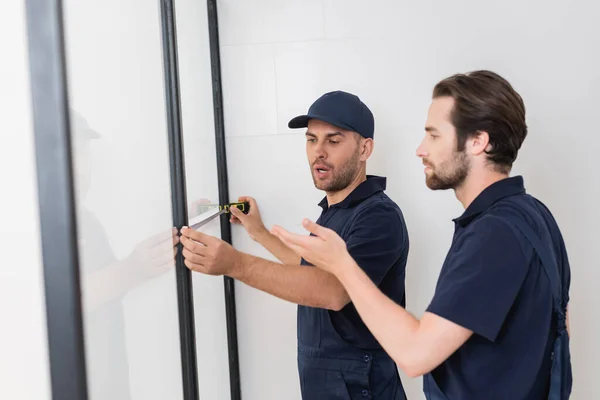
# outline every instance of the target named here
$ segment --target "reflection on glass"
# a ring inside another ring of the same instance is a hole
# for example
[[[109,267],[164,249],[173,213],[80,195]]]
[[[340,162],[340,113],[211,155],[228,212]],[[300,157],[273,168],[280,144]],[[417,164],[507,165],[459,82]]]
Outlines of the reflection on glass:
[[[126,290],[124,274],[127,268],[120,268],[118,261],[110,245],[105,229],[94,214],[85,207],[84,199],[90,185],[90,148],[92,140],[99,138],[98,134],[87,127],[87,123],[78,113],[71,111],[72,138],[75,170],[77,215],[79,227],[78,236],[82,285],[84,300],[86,329],[87,333],[85,341],[94,345],[87,346],[87,364],[88,376],[94,381],[107,382],[102,388],[91,393],[91,398],[101,398],[129,399],[129,379],[124,330],[124,318],[121,297]],[[96,382],[90,382],[90,387],[96,389]]]
[[[106,0],[94,2],[66,0],[64,4],[66,51],[76,198],[87,375],[89,400],[158,400],[183,398],[176,283],[173,250],[178,238],[172,220],[170,170],[166,116],[159,2]]]
[[[136,245],[133,251],[121,260],[117,260],[111,247],[105,230],[96,216],[85,206],[85,196],[90,186],[90,148],[92,140],[100,138],[99,134],[90,128],[86,120],[77,112],[71,109],[71,118],[73,129],[74,141],[76,193],[77,214],[80,221],[79,243],[86,283],[86,312],[94,311],[112,301],[119,298],[124,294],[149,279],[159,276],[173,268],[178,239],[177,230],[172,228],[145,239]]]
[[[94,391],[90,394],[92,399],[130,399],[129,377],[127,356],[123,302],[123,296],[140,285],[173,269],[178,238],[176,229],[172,228],[145,239],[138,243],[128,255],[118,260],[112,249],[105,229],[97,217],[85,206],[85,196],[89,190],[91,175],[91,146],[93,141],[101,138],[100,134],[90,128],[83,116],[71,109],[72,140],[75,165],[76,198],[78,223],[79,227],[78,242],[81,260],[81,275],[84,299],[83,303],[85,313],[88,375],[91,379],[90,386]]]

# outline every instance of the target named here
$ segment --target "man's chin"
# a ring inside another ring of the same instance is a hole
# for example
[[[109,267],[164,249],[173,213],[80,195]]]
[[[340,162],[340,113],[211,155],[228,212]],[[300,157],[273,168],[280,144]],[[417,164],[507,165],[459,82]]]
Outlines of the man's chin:
[[[319,182],[315,180],[314,182],[315,188],[319,190],[326,191],[329,186],[325,183],[323,182]]]
[[[431,190],[437,191],[438,190],[447,190],[452,188],[450,187],[449,187],[442,182],[435,178],[436,177],[427,176],[426,179],[426,186]]]

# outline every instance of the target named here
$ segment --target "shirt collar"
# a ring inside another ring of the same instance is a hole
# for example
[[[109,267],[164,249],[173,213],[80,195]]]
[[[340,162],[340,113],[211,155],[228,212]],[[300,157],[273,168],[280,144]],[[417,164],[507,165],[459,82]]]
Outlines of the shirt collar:
[[[526,193],[524,186],[524,181],[522,175],[514,177],[503,179],[489,186],[481,192],[460,217],[453,220],[456,223],[463,227],[467,226],[467,225],[501,199],[514,195]]]
[[[386,178],[372,175],[367,175],[367,179],[359,185],[341,202],[334,205],[332,207],[344,208],[348,208],[363,201],[375,193],[382,191],[386,189]],[[328,207],[327,197],[324,197],[319,204],[325,211]]]

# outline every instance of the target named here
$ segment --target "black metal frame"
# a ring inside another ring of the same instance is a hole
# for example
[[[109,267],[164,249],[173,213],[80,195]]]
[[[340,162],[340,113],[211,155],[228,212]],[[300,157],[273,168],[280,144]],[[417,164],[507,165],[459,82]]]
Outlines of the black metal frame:
[[[207,0],[208,20],[212,81],[214,116],[218,171],[219,197],[220,204],[225,204],[230,202],[229,196],[224,121],[221,76],[220,51],[218,25],[217,0]],[[237,336],[237,325],[234,280],[225,276],[224,281],[226,311],[230,380],[230,386],[231,400],[241,400],[239,358]],[[221,236],[224,241],[231,243],[231,226],[226,215],[222,215],[221,220]]]
[[[36,155],[41,236],[46,304],[52,399],[66,400],[87,400],[87,392],[80,280],[71,149],[65,60],[64,33],[62,22],[62,0],[27,0],[26,5],[30,71]]]
[[[169,145],[173,218],[174,226],[179,229],[188,223],[187,197],[185,173],[185,162],[183,141],[181,125],[181,113],[178,66],[176,24],[173,0],[161,0],[161,12],[165,82],[167,102],[168,131]],[[176,270],[179,316],[180,340],[184,400],[199,400],[197,363],[193,293],[191,278],[191,273],[184,264],[181,244],[179,244],[176,259]]]

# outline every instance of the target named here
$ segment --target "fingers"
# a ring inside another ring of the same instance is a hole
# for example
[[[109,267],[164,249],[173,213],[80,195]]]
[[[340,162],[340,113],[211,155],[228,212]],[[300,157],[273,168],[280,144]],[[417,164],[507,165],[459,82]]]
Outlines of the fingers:
[[[179,240],[178,229],[174,227],[172,229],[172,241],[174,248],[179,242]]]
[[[182,244],[185,250],[188,250],[189,252],[203,256],[207,255],[208,251],[208,248],[204,244],[196,242],[194,240],[184,236],[182,236],[181,241]],[[185,253],[183,253],[184,255],[185,257]]]
[[[153,260],[154,261],[153,265],[167,265],[174,266],[175,264],[175,258],[177,253],[177,249],[170,249],[172,250],[164,253],[160,256]]]
[[[213,244],[217,239],[214,237],[187,227],[183,227],[181,230],[181,235],[182,233],[181,240],[183,244],[184,238],[192,239],[205,245]]]
[[[237,207],[233,206],[229,208],[231,214],[237,219],[242,222],[246,217],[246,215],[240,210]]]
[[[172,269],[174,269],[175,264],[172,262],[167,262],[159,266],[159,270],[163,273],[164,273]]]
[[[191,263],[198,264],[202,264],[205,257],[197,253],[195,253],[187,249],[184,249],[182,253],[185,259],[185,261],[190,261]]]
[[[243,223],[242,219],[246,216],[236,207],[231,207],[230,210],[231,215],[230,222],[233,224],[241,224]],[[243,215],[240,217],[239,213]]]
[[[143,240],[138,244],[144,248],[148,248],[159,247],[169,242],[174,241],[177,236],[177,228],[171,228],[171,229],[160,232]]]
[[[169,256],[165,256],[162,263],[160,263],[156,264],[156,269],[159,273],[163,273],[175,268],[175,261],[174,254],[173,254]]]
[[[257,202],[256,201],[253,197],[247,196],[240,196],[238,199],[239,202],[248,202],[250,207],[250,212],[253,212],[253,210],[258,210]]]
[[[300,235],[292,233],[277,225],[271,229],[271,233],[281,240],[285,245],[299,254],[304,253],[304,249],[308,246],[310,240],[318,240],[317,238],[311,237],[304,235]]]
[[[191,261],[186,259],[184,262],[184,264],[187,268],[193,272],[202,272],[203,270],[203,266],[199,264],[197,264]]]
[[[277,237],[279,239],[283,241],[287,240],[291,233],[289,232],[285,229],[277,225],[275,225],[271,228],[270,233]]]
[[[328,235],[330,230],[317,224],[309,219],[305,218],[302,222],[303,227],[308,231],[313,234],[321,238],[326,238]]]
[[[140,258],[151,261],[158,259],[162,259],[164,254],[169,254],[167,253],[173,254],[174,249],[176,247],[167,242],[162,243],[162,244],[147,248],[143,247],[136,247],[135,252]]]
[[[282,228],[278,226],[274,226],[270,232],[275,236],[286,246],[297,254],[302,257],[302,249],[293,242],[294,241],[289,240],[291,233]]]

